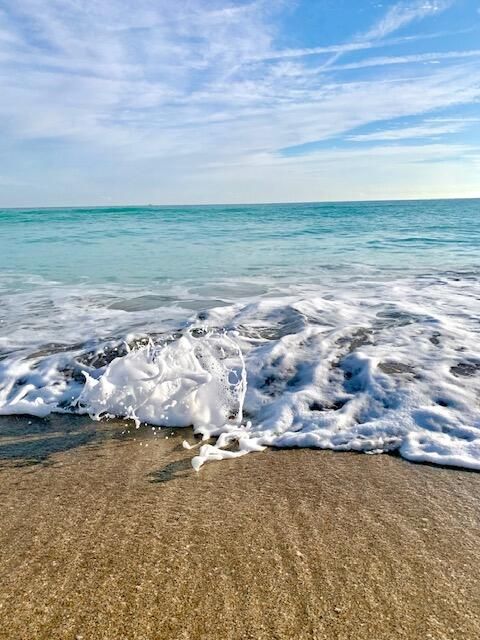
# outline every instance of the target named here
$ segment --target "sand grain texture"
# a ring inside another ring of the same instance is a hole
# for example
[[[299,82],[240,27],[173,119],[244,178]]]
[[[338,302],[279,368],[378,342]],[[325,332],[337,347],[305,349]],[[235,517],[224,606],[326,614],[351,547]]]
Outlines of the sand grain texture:
[[[193,453],[181,448],[182,435],[155,439],[143,430],[138,440],[112,438],[51,456],[47,463],[20,467],[5,461],[0,472],[1,511],[0,532],[0,639],[162,640],[167,639],[341,639],[386,638],[473,640],[480,637],[480,590],[478,574],[480,555],[480,474],[410,464],[390,456],[373,456],[301,450],[267,452],[207,465],[196,475],[188,464]]]

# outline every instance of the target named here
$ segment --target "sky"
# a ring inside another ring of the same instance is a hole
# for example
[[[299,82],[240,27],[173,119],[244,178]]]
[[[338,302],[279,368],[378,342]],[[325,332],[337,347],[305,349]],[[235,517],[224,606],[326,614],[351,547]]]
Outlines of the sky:
[[[245,0],[2,0],[0,4],[0,207],[18,207],[135,204],[192,204],[461,197],[480,197],[480,0]]]

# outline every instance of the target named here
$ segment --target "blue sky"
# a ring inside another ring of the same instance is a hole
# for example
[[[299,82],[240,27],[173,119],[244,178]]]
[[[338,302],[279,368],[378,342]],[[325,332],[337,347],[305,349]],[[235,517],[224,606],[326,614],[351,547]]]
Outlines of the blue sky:
[[[250,202],[480,196],[480,0],[268,0],[248,1],[200,0],[4,0],[0,6],[0,206],[53,206],[85,204]]]

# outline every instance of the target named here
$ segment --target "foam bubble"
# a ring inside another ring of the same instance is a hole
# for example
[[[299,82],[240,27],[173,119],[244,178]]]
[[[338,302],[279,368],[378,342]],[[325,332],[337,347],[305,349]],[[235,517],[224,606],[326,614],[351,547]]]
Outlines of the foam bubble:
[[[64,344],[47,345],[51,329],[38,327],[35,343],[25,344],[25,332],[12,339],[0,366],[0,414],[24,413],[43,416],[55,411],[87,412],[93,417],[119,416],[158,426],[193,427],[204,439],[192,463],[197,470],[207,461],[233,458],[269,447],[310,447],[378,453],[396,450],[408,460],[480,469],[480,321],[480,279],[449,274],[382,281],[336,283],[336,288],[318,285],[279,288],[267,295],[260,293],[247,300],[226,303],[197,314],[183,315],[175,331],[169,331],[171,319],[160,319],[149,340],[132,332],[132,311],[128,325],[106,341],[98,337],[68,345],[64,328]],[[134,318],[137,327],[152,327],[151,309]],[[113,326],[119,310],[112,310],[100,321]],[[83,327],[67,337],[78,339]],[[65,327],[75,326],[70,316]]]
[[[178,427],[193,426],[197,428],[241,423],[246,389],[246,374],[242,354],[232,339],[226,334],[212,332],[199,338],[194,337],[189,331],[178,339],[165,345],[157,346],[151,343],[112,361],[98,379],[86,374],[85,385],[78,399],[78,405],[96,418],[121,415],[156,425],[170,425]]]

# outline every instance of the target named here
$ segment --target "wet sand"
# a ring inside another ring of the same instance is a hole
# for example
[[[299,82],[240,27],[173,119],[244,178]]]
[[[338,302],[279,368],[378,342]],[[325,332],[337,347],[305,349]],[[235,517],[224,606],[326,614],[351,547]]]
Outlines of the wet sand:
[[[480,474],[411,464],[395,457],[346,454],[307,450],[271,451],[206,465],[197,475],[190,467],[191,452],[180,447],[186,432],[154,438],[150,429],[121,436],[119,424],[100,426],[80,420],[23,421],[3,419],[0,423],[0,639],[150,640],[177,639],[392,639],[476,640],[480,635]]]

